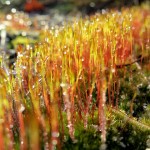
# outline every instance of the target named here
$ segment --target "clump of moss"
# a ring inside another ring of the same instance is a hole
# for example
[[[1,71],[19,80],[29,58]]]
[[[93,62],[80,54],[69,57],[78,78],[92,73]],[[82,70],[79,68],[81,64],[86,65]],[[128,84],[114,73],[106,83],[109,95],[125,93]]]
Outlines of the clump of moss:
[[[144,149],[148,148],[147,142],[149,138],[150,133],[150,129],[148,132],[148,130],[144,131],[140,130],[133,125],[130,124],[130,123],[122,121],[123,120],[118,119],[108,130],[107,140],[107,144],[108,148],[112,149],[113,150],[125,149],[129,149],[146,150]]]
[[[120,87],[118,95],[119,103],[119,108],[124,110],[129,114],[133,115],[133,117],[137,117],[137,118],[141,117],[144,112],[145,112],[147,107],[150,103],[149,98],[150,100],[150,92],[149,85],[150,82],[146,75],[144,74],[142,69],[137,69],[137,65],[136,64],[129,66],[125,69],[130,71],[131,72],[125,71],[125,74],[123,78],[120,78]],[[120,74],[122,71],[121,69]]]
[[[93,150],[102,149],[102,147],[104,147],[108,149],[116,150],[125,149],[130,149],[144,150],[147,148],[149,148],[148,142],[149,140],[150,130],[144,130],[133,124],[128,120],[124,119],[115,113],[112,113],[111,116],[113,119],[109,125],[109,127],[107,131],[107,139],[105,145],[102,144],[101,137],[101,132],[97,130],[98,128],[97,129],[98,126],[92,124],[85,130],[82,125],[80,125],[76,126],[76,130],[77,132],[75,138],[76,136],[76,142],[74,143],[69,136],[67,137],[63,143],[62,148],[66,150],[73,149],[73,150],[77,150],[81,148],[84,150]]]
[[[150,30],[147,21],[150,14],[146,9],[135,8],[131,9],[123,9],[121,13],[114,10],[95,15],[83,20],[82,19],[71,25],[66,25],[64,28],[47,30],[43,30],[43,40],[32,47],[28,45],[26,47],[18,46],[17,53],[17,59],[14,68],[13,73],[6,73],[3,68],[0,71],[0,89],[0,106],[1,110],[0,112],[1,118],[0,135],[2,143],[1,145],[6,147],[6,149],[13,149],[15,143],[21,149],[37,149],[44,146],[44,149],[61,149],[62,141],[65,134],[69,136],[68,141],[76,142],[76,138],[79,139],[78,144],[73,143],[78,149],[79,145],[84,149],[95,148],[102,143],[106,143],[107,137],[106,127],[109,127],[107,119],[106,110],[111,108],[111,106],[118,108],[121,106],[123,109],[128,111],[128,104],[124,105],[126,108],[124,108],[118,98],[115,99],[115,93],[119,98],[119,88],[119,83],[125,81],[124,89],[127,93],[127,100],[131,99],[130,107],[130,111],[133,110],[134,96],[135,85],[130,93],[128,82],[133,82],[132,73],[126,76],[127,69],[123,69],[120,76],[118,70],[135,63],[137,58],[134,49],[135,44],[141,50],[141,54],[150,49],[146,46],[149,39],[146,31]],[[95,120],[98,132],[89,128],[90,123],[89,118],[91,119],[96,112]],[[90,146],[94,142],[88,141],[91,135],[96,141],[96,146]],[[80,120],[84,129],[80,131],[76,126]],[[130,122],[137,126],[141,125],[131,118]],[[106,92],[108,88],[108,107],[105,103],[106,99]],[[143,94],[144,88],[139,89]],[[6,129],[1,127],[6,125]],[[127,118],[123,115],[122,119]],[[84,138],[81,134],[86,135]],[[113,119],[109,118],[113,123]],[[120,115],[118,112],[116,115]],[[148,127],[142,126],[148,129]],[[101,144],[105,147],[106,145]]]

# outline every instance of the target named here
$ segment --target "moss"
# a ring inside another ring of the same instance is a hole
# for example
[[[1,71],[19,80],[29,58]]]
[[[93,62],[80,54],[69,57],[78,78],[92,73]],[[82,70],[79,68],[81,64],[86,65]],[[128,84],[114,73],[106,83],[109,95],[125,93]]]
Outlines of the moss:
[[[146,108],[150,103],[150,91],[149,84],[150,82],[146,75],[143,69],[138,69],[138,67],[136,64],[132,64],[134,65],[131,65],[122,69],[118,70],[118,76],[120,77],[119,82],[120,82],[119,89],[119,93],[116,92],[118,91],[113,91],[114,93],[115,98],[114,99],[116,100],[118,95],[119,103],[119,108],[127,112],[127,114],[130,114],[138,118],[142,117],[146,110]],[[126,71],[129,70],[131,71]],[[124,77],[123,75],[124,73]]]
[[[113,109],[110,114],[110,116],[106,118],[109,120],[109,117],[113,118],[110,123],[108,122],[109,123],[107,131],[107,138],[106,145],[107,149],[116,150],[125,149],[129,149],[144,150],[148,147],[148,143],[150,132],[150,127],[147,126],[139,122],[134,119],[129,117],[118,111]],[[63,145],[62,149],[67,150],[71,150],[69,149],[76,150],[82,149],[85,150],[98,150],[101,146],[102,145],[101,140],[101,133],[98,129],[98,125],[96,125],[90,124],[87,129],[83,129],[83,124],[79,121],[77,127],[76,125],[76,130],[77,132],[75,134],[76,142],[73,142],[69,136],[66,136],[66,138],[64,142],[63,141]],[[110,113],[110,112],[108,112],[106,113]],[[96,120],[96,115],[95,118]]]
[[[101,144],[101,134],[98,130],[97,132],[94,128],[83,129],[79,128],[77,129],[78,133],[77,135],[76,133],[76,140],[78,140],[74,143],[69,137],[63,144],[63,148],[61,149],[68,150],[72,149],[75,150],[83,149],[90,150],[94,150],[99,149],[99,148]]]
[[[117,125],[114,131],[114,126],[110,128],[109,128],[108,132],[107,141],[107,146],[113,150],[128,149],[145,150],[147,146],[146,143],[148,139],[148,137],[150,133],[150,131],[141,131],[137,129],[128,123],[127,122],[124,126],[123,124],[120,126]]]

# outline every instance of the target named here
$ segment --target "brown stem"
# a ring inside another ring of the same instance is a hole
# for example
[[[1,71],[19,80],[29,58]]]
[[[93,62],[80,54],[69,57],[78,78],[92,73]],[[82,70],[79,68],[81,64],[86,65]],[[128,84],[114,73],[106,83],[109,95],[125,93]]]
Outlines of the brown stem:
[[[137,95],[137,93],[134,93],[132,100],[131,99],[130,109],[131,117],[133,113],[133,109],[134,101]]]
[[[61,149],[60,146],[59,133],[60,135],[59,131],[59,127],[58,114],[59,110],[58,109],[58,101],[59,97],[58,95],[58,91],[55,91],[54,96],[55,99],[51,100],[52,101],[50,106],[51,108],[50,107],[51,113],[50,112],[51,126],[51,138],[50,149],[52,150],[56,149],[56,146],[58,150]]]

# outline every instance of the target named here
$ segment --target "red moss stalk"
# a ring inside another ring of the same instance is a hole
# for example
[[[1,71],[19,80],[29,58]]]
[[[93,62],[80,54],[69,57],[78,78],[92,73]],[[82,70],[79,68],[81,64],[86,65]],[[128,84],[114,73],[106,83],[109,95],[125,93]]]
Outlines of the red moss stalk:
[[[4,150],[4,141],[3,136],[4,138],[3,133],[2,124],[1,122],[0,131],[0,149],[3,150]]]
[[[102,142],[106,142],[106,121],[105,110],[106,94],[106,81],[104,77],[101,78],[101,79],[97,81],[97,92],[98,96],[97,94],[98,102],[98,109],[99,123],[100,127],[99,125],[99,130],[100,130],[102,134],[101,137]]]
[[[67,115],[68,126],[69,130],[69,134],[72,140],[75,140],[74,135],[74,127],[72,121],[71,105],[69,90],[69,88],[70,88],[68,84],[63,84],[65,83],[61,84],[61,85],[63,89],[63,97],[65,108]]]
[[[13,126],[12,122],[12,118],[10,114],[11,111],[9,110],[6,117],[5,122],[5,127],[7,134],[6,132],[7,136],[6,134],[8,141],[7,139],[8,144],[6,145],[8,145],[8,149],[12,150],[13,148],[14,150],[13,143],[14,145],[13,141],[14,143],[14,139],[12,131],[12,126]]]
[[[18,113],[19,117],[20,132],[20,149],[23,150],[27,149],[27,148],[26,145],[27,147],[26,138],[26,134],[25,127],[24,123],[23,114],[22,114],[25,108],[23,108],[25,107],[21,105],[21,107]]]
[[[59,136],[59,128],[58,115],[58,111],[59,113],[58,108],[58,104],[57,102],[58,98],[57,94],[54,96],[56,100],[53,100],[50,106],[51,110],[50,108],[51,112],[50,114],[51,124],[51,139],[50,146],[50,150],[55,150],[57,146],[58,149],[61,149],[60,145]]]

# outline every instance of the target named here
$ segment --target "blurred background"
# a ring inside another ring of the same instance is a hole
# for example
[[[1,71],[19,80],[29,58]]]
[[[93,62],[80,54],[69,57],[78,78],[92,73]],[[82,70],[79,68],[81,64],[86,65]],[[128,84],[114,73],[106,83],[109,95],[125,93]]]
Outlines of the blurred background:
[[[99,9],[101,9],[113,7],[119,7],[117,8],[124,6],[138,5],[145,1],[146,0],[0,0],[0,7],[1,11],[5,11],[6,12],[10,11],[10,9],[14,7],[21,11],[28,11],[26,12],[39,11],[44,10],[51,7],[51,8],[64,9],[62,10],[66,9],[66,11],[73,11],[71,10],[76,8],[81,10],[79,11],[84,11],[88,13],[90,13]]]

